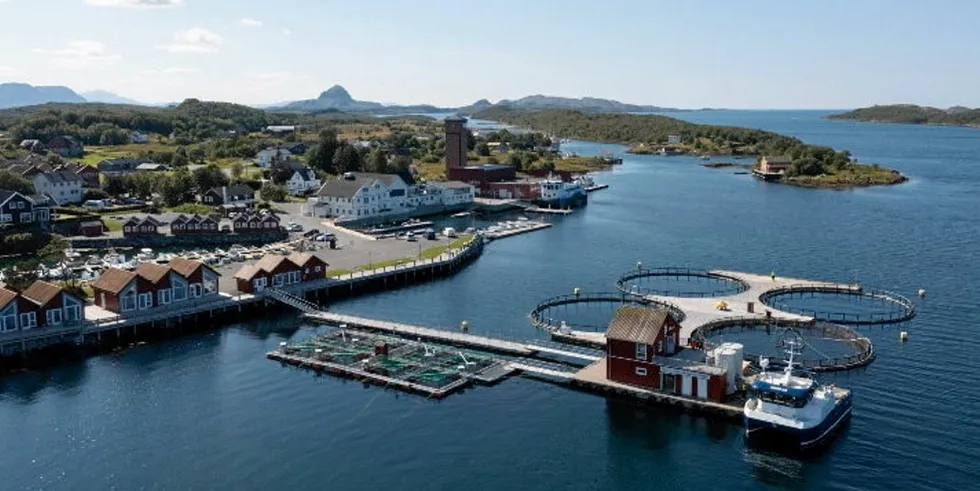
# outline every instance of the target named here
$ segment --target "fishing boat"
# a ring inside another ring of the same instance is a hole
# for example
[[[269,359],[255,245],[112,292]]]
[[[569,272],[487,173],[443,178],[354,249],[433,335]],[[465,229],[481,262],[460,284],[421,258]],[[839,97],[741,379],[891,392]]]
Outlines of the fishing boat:
[[[760,361],[763,370],[751,383],[750,397],[743,407],[746,435],[750,440],[771,437],[779,443],[799,448],[813,447],[824,441],[851,416],[852,394],[850,390],[830,385],[819,385],[808,373],[801,369],[795,359],[800,353],[802,343],[794,340],[786,342],[788,359],[782,371],[769,371],[769,362],[767,358]]]

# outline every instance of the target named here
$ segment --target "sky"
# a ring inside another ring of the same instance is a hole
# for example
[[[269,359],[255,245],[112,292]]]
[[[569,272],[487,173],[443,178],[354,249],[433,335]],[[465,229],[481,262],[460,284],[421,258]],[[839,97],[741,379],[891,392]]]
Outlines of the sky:
[[[602,97],[633,103],[685,108],[846,108],[904,102],[947,107],[953,105],[980,106],[980,1],[861,0],[781,1],[745,0],[451,0],[0,0],[0,82],[24,82],[36,85],[66,85],[78,91],[106,90],[145,102],[175,102],[191,97],[259,105],[312,98],[336,83],[345,86],[355,99],[404,104],[466,105],[484,97],[493,101],[535,94]]]

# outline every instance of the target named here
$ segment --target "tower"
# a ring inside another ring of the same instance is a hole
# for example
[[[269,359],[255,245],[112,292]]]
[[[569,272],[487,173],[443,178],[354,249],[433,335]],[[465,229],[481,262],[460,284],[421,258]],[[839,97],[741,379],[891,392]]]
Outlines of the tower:
[[[445,133],[446,143],[445,147],[446,163],[446,174],[448,178],[452,179],[452,169],[459,169],[465,167],[467,160],[467,135],[465,125],[467,121],[465,118],[457,117],[452,117],[445,120]]]

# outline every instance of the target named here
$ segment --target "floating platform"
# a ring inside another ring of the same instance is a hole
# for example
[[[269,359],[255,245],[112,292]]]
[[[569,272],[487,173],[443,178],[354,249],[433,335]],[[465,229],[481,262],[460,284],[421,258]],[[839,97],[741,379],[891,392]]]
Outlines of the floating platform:
[[[303,342],[281,346],[278,350],[267,353],[268,358],[287,364],[434,398],[440,399],[474,382],[489,384],[496,383],[517,370],[507,363],[493,358],[401,339],[356,332],[335,331],[328,334],[311,338]]]
[[[529,225],[508,229],[502,229],[490,232],[485,232],[483,236],[489,240],[497,240],[548,228],[552,227],[552,223],[540,222],[525,222]]]

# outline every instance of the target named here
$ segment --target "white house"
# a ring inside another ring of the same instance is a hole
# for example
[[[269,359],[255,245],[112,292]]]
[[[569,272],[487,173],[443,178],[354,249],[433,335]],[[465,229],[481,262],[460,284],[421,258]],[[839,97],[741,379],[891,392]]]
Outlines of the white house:
[[[668,135],[667,142],[669,144],[680,144],[682,140],[682,139],[681,135],[675,134]]]
[[[291,177],[285,184],[287,190],[291,195],[298,196],[304,195],[312,191],[318,190],[322,184],[320,180],[312,169],[304,167],[296,169],[292,169],[293,173]]]
[[[146,144],[149,142],[149,138],[147,134],[139,131],[132,131],[129,136],[131,143],[136,144]]]
[[[62,205],[82,202],[83,198],[83,180],[81,176],[69,171],[57,171],[51,172],[38,173],[33,178],[34,187],[37,194],[47,196],[54,200],[57,205]]]
[[[455,207],[474,203],[475,194],[475,190],[473,186],[467,183],[456,181],[444,181],[442,182],[431,182],[427,183],[427,188],[439,190],[441,204],[448,207]]]
[[[266,148],[256,153],[255,162],[258,166],[265,168],[271,167],[272,164],[278,161],[282,161],[292,156],[292,153],[288,150],[276,147]]]
[[[377,217],[409,211],[413,207],[408,203],[409,186],[399,175],[391,174],[361,173],[349,172],[336,179],[325,182],[309,202],[315,215],[325,217],[336,217],[342,220],[352,220]]]

